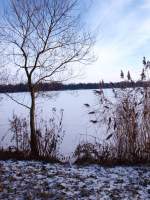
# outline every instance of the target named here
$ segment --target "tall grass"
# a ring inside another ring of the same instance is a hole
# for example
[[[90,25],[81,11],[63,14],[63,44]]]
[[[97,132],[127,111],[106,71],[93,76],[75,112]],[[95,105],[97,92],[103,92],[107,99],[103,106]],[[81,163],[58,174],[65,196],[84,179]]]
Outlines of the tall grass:
[[[20,151],[26,153],[30,151],[30,144],[29,137],[28,122],[26,118],[19,116],[21,117],[17,116],[14,112],[12,117],[13,118],[9,120],[10,130],[11,134],[11,138],[10,143],[11,141],[14,145],[13,148],[17,150],[15,151]]]
[[[90,121],[93,123],[98,123],[101,125],[105,125],[107,129],[107,134],[105,143],[97,144],[85,143],[79,144],[75,152],[77,156],[77,162],[85,160],[93,161],[99,163],[123,163],[129,164],[150,162],[150,86],[145,87],[141,88],[134,87],[134,82],[131,77],[130,72],[127,73],[127,77],[124,77],[123,71],[121,71],[121,77],[124,81],[128,81],[133,83],[133,88],[126,88],[126,85],[122,85],[122,88],[117,89],[113,88],[113,83],[112,86],[112,95],[110,99],[105,95],[100,83],[100,89],[95,91],[96,96],[99,100],[98,108],[93,109],[88,105],[88,113],[94,117],[94,119]],[[144,66],[141,76],[141,81],[149,81],[149,74],[150,66],[145,57],[143,62]]]

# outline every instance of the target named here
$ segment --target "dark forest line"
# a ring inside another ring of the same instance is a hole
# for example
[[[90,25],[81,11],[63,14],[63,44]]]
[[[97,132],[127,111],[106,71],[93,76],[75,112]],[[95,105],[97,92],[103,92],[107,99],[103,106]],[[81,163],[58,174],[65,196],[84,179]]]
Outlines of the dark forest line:
[[[89,89],[97,89],[101,88],[105,89],[112,88],[119,88],[141,87],[145,87],[150,85],[150,82],[144,81],[146,82],[140,81],[135,82],[131,81],[123,81],[121,82],[107,83],[101,82],[103,83],[81,83],[63,84],[58,82],[48,83],[39,84],[36,88],[36,91],[55,91],[68,90],[72,90]],[[23,83],[22,83],[14,85],[13,84],[1,85],[0,86],[0,93],[11,93],[24,92],[28,92],[28,85]]]

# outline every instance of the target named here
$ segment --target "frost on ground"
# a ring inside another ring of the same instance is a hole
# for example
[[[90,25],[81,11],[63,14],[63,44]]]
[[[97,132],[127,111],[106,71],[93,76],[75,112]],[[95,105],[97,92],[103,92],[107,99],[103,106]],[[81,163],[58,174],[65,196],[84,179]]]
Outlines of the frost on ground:
[[[81,199],[86,200],[110,200],[108,199],[117,200],[115,199],[122,200],[121,199],[125,200],[129,199],[146,200],[150,199],[150,167],[116,167],[112,168],[102,167],[96,165],[86,166],[78,167],[80,166],[69,166],[57,164],[46,164],[38,162],[28,161],[0,161],[0,199],[7,200],[41,200],[45,199],[56,200],[76,200]]]

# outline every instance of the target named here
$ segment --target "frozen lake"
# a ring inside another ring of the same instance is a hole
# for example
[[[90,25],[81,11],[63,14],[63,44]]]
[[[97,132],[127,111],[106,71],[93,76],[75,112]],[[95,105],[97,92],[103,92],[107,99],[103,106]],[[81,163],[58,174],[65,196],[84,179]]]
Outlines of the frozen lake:
[[[87,103],[94,106],[98,103],[98,99],[95,95],[93,90],[77,90],[73,91],[58,91],[48,92],[44,94],[51,96],[44,98],[41,96],[38,97],[36,105],[37,109],[37,115],[45,118],[46,119],[49,117],[52,111],[52,108],[56,108],[58,112],[62,109],[64,110],[63,125],[63,129],[65,130],[65,134],[63,142],[61,146],[61,151],[66,154],[72,153],[79,141],[87,138],[94,141],[95,137],[101,140],[106,137],[104,128],[98,127],[99,125],[91,124],[90,119],[94,118],[88,115],[88,109],[83,105]],[[1,142],[1,145],[5,145],[5,146],[9,144],[10,133],[9,128],[9,119],[12,119],[13,112],[19,116],[26,117],[28,116],[28,109],[21,106],[4,95],[0,95],[3,97],[0,103],[0,137],[7,134],[7,139],[5,142]],[[16,94],[11,94],[14,98],[21,102],[25,103],[30,106],[30,97],[28,93],[14,93]],[[109,89],[104,92],[109,93]]]

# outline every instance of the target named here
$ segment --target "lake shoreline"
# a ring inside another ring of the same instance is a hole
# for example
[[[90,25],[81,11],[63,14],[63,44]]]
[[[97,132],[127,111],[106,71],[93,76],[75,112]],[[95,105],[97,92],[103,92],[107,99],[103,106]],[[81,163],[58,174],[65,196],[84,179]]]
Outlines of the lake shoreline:
[[[39,84],[35,90],[38,92],[42,92],[59,91],[65,91],[69,90],[70,91],[78,90],[101,89],[99,88],[103,89],[124,88],[144,87],[148,87],[150,86],[150,82],[148,81],[127,81],[123,81],[119,82],[114,82],[106,83],[102,82],[98,83],[76,83],[64,84],[60,82],[47,83]],[[0,93],[14,93],[29,92],[28,87],[28,85],[23,83],[18,83],[20,84],[14,84],[0,85]]]

